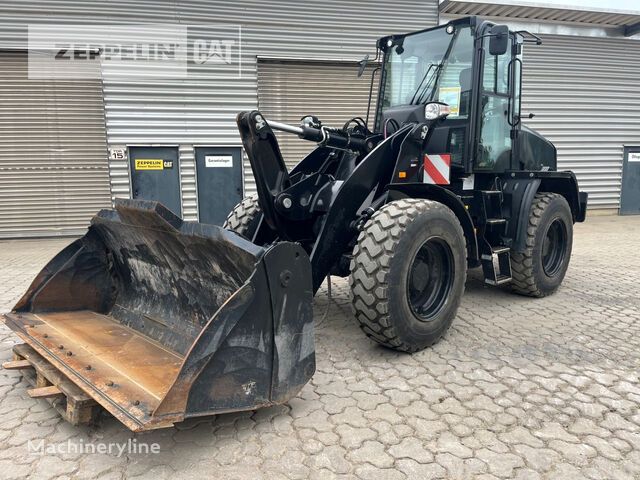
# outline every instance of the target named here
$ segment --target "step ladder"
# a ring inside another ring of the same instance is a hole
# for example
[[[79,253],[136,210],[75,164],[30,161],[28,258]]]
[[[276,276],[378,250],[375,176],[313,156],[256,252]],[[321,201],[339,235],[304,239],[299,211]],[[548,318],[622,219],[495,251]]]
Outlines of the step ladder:
[[[485,220],[485,227],[483,233],[483,238],[480,243],[481,255],[481,262],[483,270],[485,283],[492,285],[497,285],[508,283],[512,278],[510,260],[510,248],[502,244],[502,236],[506,233],[507,220],[503,218],[502,207],[503,196],[501,190],[488,190],[484,191],[479,191]]]
[[[481,253],[481,261],[485,283],[492,285],[498,285],[506,283],[512,280],[510,260],[510,247],[498,246],[500,247],[491,247],[491,253]]]

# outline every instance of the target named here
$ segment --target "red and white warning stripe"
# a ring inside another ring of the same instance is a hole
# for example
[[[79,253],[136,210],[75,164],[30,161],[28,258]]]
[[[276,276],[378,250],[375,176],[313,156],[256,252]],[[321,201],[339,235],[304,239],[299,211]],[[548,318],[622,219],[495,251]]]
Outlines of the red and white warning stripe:
[[[442,154],[438,155],[434,154],[425,155],[424,162],[424,170],[423,183],[447,185],[450,184],[450,154]]]

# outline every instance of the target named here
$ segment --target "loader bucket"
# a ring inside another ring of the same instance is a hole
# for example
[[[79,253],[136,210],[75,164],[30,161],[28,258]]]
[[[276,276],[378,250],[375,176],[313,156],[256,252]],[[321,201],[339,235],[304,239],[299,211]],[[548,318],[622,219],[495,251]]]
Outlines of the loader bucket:
[[[315,359],[313,335],[311,266],[307,254],[297,243],[282,242],[262,248],[221,227],[182,221],[157,201],[117,200],[115,210],[102,210],[93,218],[87,234],[64,249],[41,271],[11,313],[3,315],[3,321],[49,363],[132,430],[137,431],[169,426],[188,417],[251,409],[281,403],[295,395],[315,372]]]

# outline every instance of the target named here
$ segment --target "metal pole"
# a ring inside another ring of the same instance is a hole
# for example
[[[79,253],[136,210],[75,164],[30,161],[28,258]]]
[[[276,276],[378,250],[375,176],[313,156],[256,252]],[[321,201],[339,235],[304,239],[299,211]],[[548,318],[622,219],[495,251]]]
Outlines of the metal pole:
[[[270,120],[267,120],[267,122],[272,129],[283,131],[299,135],[303,134],[303,130],[302,128],[283,123]]]

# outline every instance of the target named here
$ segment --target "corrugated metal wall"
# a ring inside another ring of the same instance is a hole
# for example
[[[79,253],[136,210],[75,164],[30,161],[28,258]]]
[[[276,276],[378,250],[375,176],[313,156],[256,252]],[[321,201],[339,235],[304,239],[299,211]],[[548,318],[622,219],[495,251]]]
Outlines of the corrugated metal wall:
[[[258,86],[259,108],[266,118],[299,126],[301,117],[311,114],[316,115],[325,126],[340,127],[349,119],[355,116],[366,118],[372,69],[368,68],[361,77],[357,77],[358,64],[354,62],[345,62],[341,64],[322,62],[302,62],[258,61]],[[288,166],[292,167],[315,147],[314,143],[300,139],[294,135],[276,132],[282,154]],[[375,81],[369,123],[372,128],[379,82]],[[379,80],[378,73],[374,80]]]
[[[541,46],[525,45],[524,57],[522,114],[535,113],[535,118],[524,122],[544,135],[555,144],[558,150],[559,169],[571,169],[577,174],[581,189],[589,191],[589,208],[619,208],[623,150],[623,145],[640,145],[640,42],[636,40],[545,35]]]
[[[192,149],[194,144],[240,145],[234,118],[238,111],[255,108],[257,104],[257,84],[256,55],[355,60],[374,51],[374,41],[380,36],[425,28],[438,24],[437,0],[409,0],[393,1],[327,0],[317,3],[294,0],[246,0],[242,2],[212,1],[112,1],[106,2],[13,0],[0,3],[0,45],[18,46],[26,36],[26,24],[41,22],[96,23],[123,23],[242,24],[242,79],[219,79],[200,76],[183,80],[148,80],[136,84],[123,77],[115,68],[105,68],[103,73],[108,145],[112,147],[130,144],[181,144],[180,152],[192,160],[181,161],[181,176],[183,183],[183,212],[186,219],[196,219],[195,174]],[[127,162],[111,162],[113,196],[126,196],[130,195]]]
[[[110,205],[109,173],[106,155],[104,112],[100,80],[73,81],[56,79],[30,80],[27,76],[27,54],[22,52],[0,52],[0,238],[23,236],[78,234],[83,232],[94,213]]]

